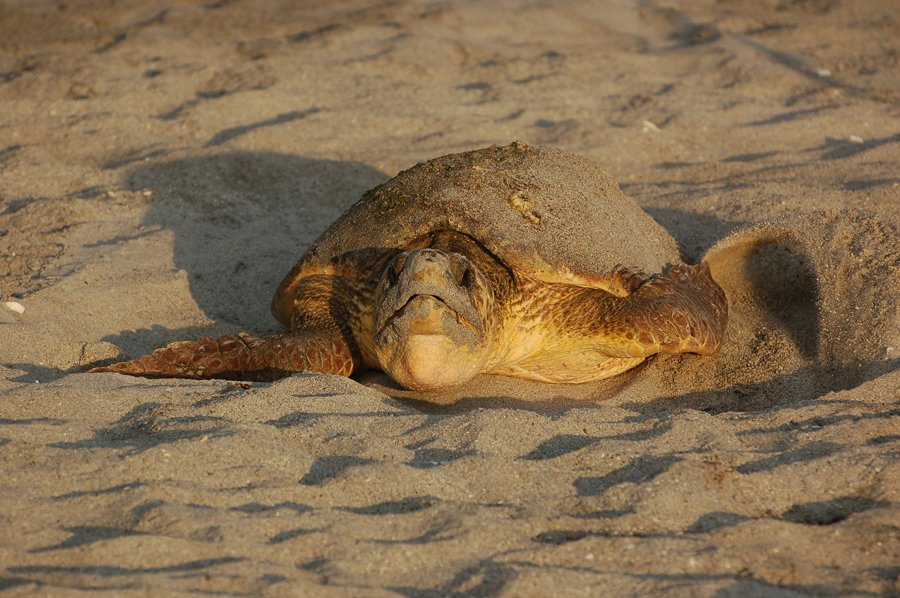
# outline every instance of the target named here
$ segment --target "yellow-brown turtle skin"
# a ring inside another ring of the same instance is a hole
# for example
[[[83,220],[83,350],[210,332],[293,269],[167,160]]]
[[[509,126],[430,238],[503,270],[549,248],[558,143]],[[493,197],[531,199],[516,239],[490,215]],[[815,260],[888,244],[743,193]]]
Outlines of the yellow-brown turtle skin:
[[[257,337],[248,334],[172,344],[143,358],[95,370],[158,377],[274,379],[298,370],[347,375],[370,368],[382,369],[405,388],[426,390],[457,385],[482,372],[556,383],[586,382],[617,375],[659,352],[717,353],[727,327],[727,300],[705,265],[682,266],[674,240],[597,166],[571,153],[517,143],[440,157],[414,167],[370,191],[320,236],[280,285],[271,304],[274,316],[292,330],[280,335]]]

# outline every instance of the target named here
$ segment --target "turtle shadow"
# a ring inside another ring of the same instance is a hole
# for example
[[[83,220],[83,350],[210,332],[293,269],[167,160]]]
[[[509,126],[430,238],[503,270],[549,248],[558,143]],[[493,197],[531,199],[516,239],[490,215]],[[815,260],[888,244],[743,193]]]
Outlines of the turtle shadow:
[[[149,206],[139,236],[166,230],[174,234],[173,259],[176,268],[186,271],[192,298],[214,325],[176,329],[156,328],[122,332],[105,338],[131,355],[145,354],[167,343],[201,336],[234,333],[245,330],[261,334],[283,330],[268,309],[278,283],[303,253],[306,247],[366,190],[389,178],[385,173],[359,162],[323,160],[276,152],[228,151],[203,156],[144,162],[126,172],[124,188],[148,196]]]
[[[676,240],[682,259],[687,263],[694,264],[699,262],[707,250],[718,241],[726,237],[736,230],[746,227],[749,223],[741,221],[728,221],[712,215],[671,208],[645,207],[644,210],[649,214]]]

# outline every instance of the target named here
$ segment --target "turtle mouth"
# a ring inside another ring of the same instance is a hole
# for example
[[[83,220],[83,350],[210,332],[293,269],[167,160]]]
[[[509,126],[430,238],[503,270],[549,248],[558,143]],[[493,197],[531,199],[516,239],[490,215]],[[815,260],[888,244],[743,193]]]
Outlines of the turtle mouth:
[[[396,304],[400,306],[376,319],[376,333],[381,333],[389,327],[400,326],[410,335],[434,335],[446,333],[449,326],[455,325],[462,326],[477,336],[482,336],[484,332],[482,317],[462,289],[458,289],[459,293],[451,293],[451,295],[464,295],[447,297],[448,293],[422,292],[411,292],[395,298]]]

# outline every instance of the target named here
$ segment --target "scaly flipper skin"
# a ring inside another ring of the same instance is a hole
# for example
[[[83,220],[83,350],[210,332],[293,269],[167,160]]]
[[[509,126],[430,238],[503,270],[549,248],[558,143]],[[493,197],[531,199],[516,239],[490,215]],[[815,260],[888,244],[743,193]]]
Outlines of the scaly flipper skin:
[[[623,300],[619,309],[614,309],[601,327],[608,341],[602,349],[614,357],[645,357],[661,352],[677,353],[684,352],[713,355],[719,352],[728,323],[728,305],[725,293],[711,277],[709,266],[705,262],[695,266],[684,265],[670,268],[666,274],[651,278]]]
[[[297,371],[310,371],[349,376],[359,363],[359,359],[340,333],[332,330],[319,330],[258,337],[245,333],[235,336],[229,335],[216,339],[205,337],[196,342],[188,341],[176,342],[139,359],[94,369],[90,372],[112,372],[145,377],[216,378],[251,381],[273,381]]]

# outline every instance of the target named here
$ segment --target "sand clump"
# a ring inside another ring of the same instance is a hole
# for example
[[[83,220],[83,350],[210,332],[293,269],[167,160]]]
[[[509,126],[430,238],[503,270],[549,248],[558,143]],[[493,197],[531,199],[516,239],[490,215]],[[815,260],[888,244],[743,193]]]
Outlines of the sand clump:
[[[0,306],[0,590],[13,595],[163,595],[207,593],[338,596],[892,596],[900,592],[900,342],[898,261],[900,19],[880,2],[615,3],[447,2],[304,4],[191,1],[169,6],[79,1],[61,3],[0,1],[0,299],[22,305],[22,314]],[[313,240],[367,190],[422,160],[515,140],[577,152],[604,168],[676,241],[685,262],[708,261],[731,303],[731,325],[720,356],[661,356],[623,376],[587,386],[551,385],[484,376],[450,392],[451,406],[435,407],[374,371],[351,379],[302,373],[270,384],[141,379],[83,373],[88,368],[198,336],[282,330],[267,309],[277,284]]]

